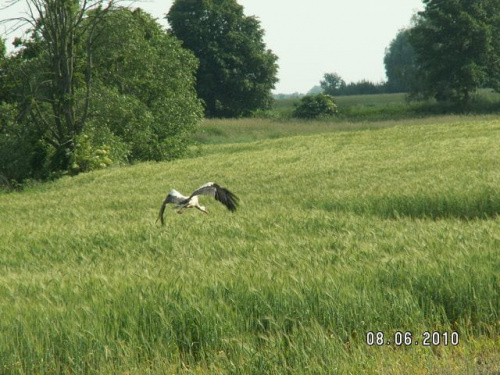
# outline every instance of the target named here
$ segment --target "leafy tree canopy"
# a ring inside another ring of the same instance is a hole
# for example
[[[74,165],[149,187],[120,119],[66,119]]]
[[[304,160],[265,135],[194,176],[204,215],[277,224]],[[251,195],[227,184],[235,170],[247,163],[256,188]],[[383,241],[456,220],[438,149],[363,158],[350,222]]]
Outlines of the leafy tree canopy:
[[[409,92],[416,77],[416,72],[415,53],[413,48],[409,41],[410,31],[409,29],[404,29],[399,31],[395,39],[390,44],[385,53],[384,62],[387,79],[387,92]]]
[[[499,88],[500,52],[498,38],[500,30],[499,26],[500,0],[483,0],[479,1],[461,0],[424,0],[425,10],[419,13],[415,25],[410,33],[410,41],[416,51],[419,78],[423,81],[417,93],[426,97],[433,96],[440,100],[452,100],[467,108],[471,93],[484,84]]]
[[[93,56],[94,62],[95,92],[96,98],[92,103],[93,122],[106,123],[112,132],[120,137],[131,146],[131,155],[133,160],[164,160],[179,157],[187,144],[189,136],[202,116],[202,108],[195,91],[195,72],[198,66],[198,62],[191,52],[182,48],[180,41],[165,32],[159,24],[148,14],[139,9],[132,12],[123,8],[117,8],[97,28],[99,36]]]
[[[277,81],[277,57],[272,51],[267,49],[263,40],[264,32],[256,18],[244,15],[243,7],[234,0],[176,0],[170,10],[167,16],[173,34],[184,42],[183,46],[192,51],[198,57],[200,64],[197,75],[197,93],[204,102],[207,116],[214,117],[235,117],[249,115],[253,110],[270,108],[272,104],[271,90]]]
[[[192,53],[182,48],[179,41],[168,33],[149,15],[139,9],[134,11],[114,6],[83,8],[88,2],[79,3],[62,0],[31,0],[41,12],[33,22],[35,26],[29,38],[17,41],[21,51],[3,60],[4,73],[0,80],[0,92],[7,93],[0,114],[0,149],[6,152],[0,152],[0,174],[12,179],[46,178],[54,174],[73,173],[104,167],[113,163],[140,160],[166,160],[181,156],[186,149],[190,133],[202,117],[202,107],[194,88],[197,60]]]
[[[342,90],[346,87],[346,83],[341,77],[341,76],[336,73],[324,73],[324,80],[320,81],[320,85],[324,92],[326,94],[334,96],[335,95],[341,95]]]
[[[386,83],[374,83],[367,80],[363,80],[356,82],[351,82],[347,84],[337,73],[326,73],[323,80],[319,82],[325,94],[333,96],[362,95],[379,94],[387,92],[387,87]]]

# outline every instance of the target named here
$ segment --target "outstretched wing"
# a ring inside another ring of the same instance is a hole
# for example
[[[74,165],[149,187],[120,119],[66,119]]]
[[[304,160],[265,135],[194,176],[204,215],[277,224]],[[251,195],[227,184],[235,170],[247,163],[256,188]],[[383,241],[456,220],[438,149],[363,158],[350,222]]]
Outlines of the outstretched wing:
[[[186,201],[187,197],[182,195],[182,194],[175,190],[171,190],[166,197],[160,209],[158,217],[156,221],[160,220],[161,224],[164,225],[164,214],[167,204],[171,203],[178,204],[182,204]]]
[[[225,205],[229,211],[234,212],[238,206],[239,198],[234,194],[227,189],[213,182],[210,182],[203,185],[193,192],[189,198],[190,199],[195,196],[200,195],[208,195],[214,197],[218,201]]]

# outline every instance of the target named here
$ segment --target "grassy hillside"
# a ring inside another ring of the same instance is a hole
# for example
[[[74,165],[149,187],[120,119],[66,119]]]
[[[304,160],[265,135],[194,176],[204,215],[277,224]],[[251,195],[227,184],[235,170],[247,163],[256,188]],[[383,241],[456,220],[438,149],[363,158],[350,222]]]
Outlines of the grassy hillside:
[[[500,221],[500,119],[470,119],[368,130],[333,132],[243,143],[206,146],[201,156],[169,163],[141,164],[66,178],[18,193],[0,195],[0,374],[63,373],[141,374],[188,373],[375,373],[492,374],[500,368]],[[241,199],[240,211],[230,215],[223,206],[207,198],[209,217],[193,210],[180,215],[168,210],[165,228],[154,223],[165,193],[172,188],[188,193],[206,181],[216,181],[232,189]],[[395,331],[412,332],[413,345],[394,345]],[[422,346],[424,331],[439,332],[441,345]],[[385,333],[384,344],[368,346],[365,338],[368,331]],[[454,331],[459,334],[459,346],[443,343]]]

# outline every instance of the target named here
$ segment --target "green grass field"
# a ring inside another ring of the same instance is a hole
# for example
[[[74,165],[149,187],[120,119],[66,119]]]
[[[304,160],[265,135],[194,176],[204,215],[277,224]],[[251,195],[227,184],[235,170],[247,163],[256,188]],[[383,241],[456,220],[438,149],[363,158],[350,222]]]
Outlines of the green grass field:
[[[200,131],[198,156],[168,163],[148,163],[99,171],[35,186],[20,192],[0,195],[0,374],[167,374],[171,373],[318,374],[498,374],[500,367],[500,119],[493,117],[449,117],[370,124],[277,123],[275,130],[263,119],[205,123]],[[180,215],[168,210],[165,228],[154,223],[167,190],[175,188],[186,194],[207,181],[216,181],[234,191],[241,199],[240,210],[232,215],[210,198],[203,199],[210,211],[209,217],[193,210]],[[383,345],[366,345],[366,336],[369,331],[385,333]],[[423,346],[425,331],[438,332],[440,345]],[[397,332],[412,332],[412,345],[396,346]],[[443,341],[457,331],[458,346]]]
[[[467,109],[458,107],[452,103],[439,103],[434,100],[424,101],[408,101],[408,96],[404,93],[365,95],[335,96],[334,100],[338,107],[339,112],[336,118],[337,122],[383,121],[398,120],[411,120],[417,118],[428,118],[432,116],[450,114],[483,114],[498,113],[500,109],[500,94],[490,89],[481,89],[473,94],[471,102]],[[300,99],[296,98],[275,100],[273,110],[263,113],[267,117],[290,120],[295,105],[300,103]]]
[[[361,106],[368,107],[382,106],[386,107],[388,106],[406,104],[406,93],[395,93],[393,94],[361,95],[335,96],[335,102],[342,108],[357,107]],[[300,99],[294,98],[289,99],[280,99],[275,101],[274,109],[283,111],[293,107],[293,105],[300,102]]]

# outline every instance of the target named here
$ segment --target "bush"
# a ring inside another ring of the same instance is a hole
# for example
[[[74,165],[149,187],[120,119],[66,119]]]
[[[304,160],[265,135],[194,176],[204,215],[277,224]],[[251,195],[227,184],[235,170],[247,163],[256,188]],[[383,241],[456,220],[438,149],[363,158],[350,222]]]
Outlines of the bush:
[[[84,132],[76,138],[75,150],[71,157],[71,173],[75,174],[105,168],[113,164],[125,164],[128,160],[130,153],[130,149],[128,145],[104,126],[98,127],[94,127],[88,126]]]
[[[303,118],[308,119],[316,118],[322,116],[332,116],[338,114],[337,106],[334,101],[332,96],[325,94],[321,93],[316,95],[310,95],[303,97],[298,105],[295,105],[295,108],[293,112],[293,117]]]

